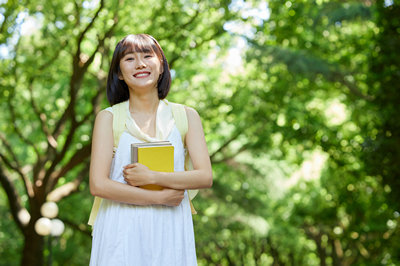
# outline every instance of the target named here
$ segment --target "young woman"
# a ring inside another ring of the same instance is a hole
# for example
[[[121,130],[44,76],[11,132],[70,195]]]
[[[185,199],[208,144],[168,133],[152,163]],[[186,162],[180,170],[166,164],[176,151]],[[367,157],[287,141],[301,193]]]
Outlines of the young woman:
[[[168,63],[160,46],[154,38],[145,34],[127,35],[117,45],[113,55],[107,82],[107,96],[111,106],[119,104],[127,112],[124,130],[118,143],[115,142],[113,128],[113,108],[108,108],[98,113],[94,125],[90,171],[90,190],[93,195],[103,198],[93,227],[93,238],[90,265],[197,265],[191,212],[187,189],[209,188],[212,184],[212,171],[200,117],[194,109],[185,107],[188,124],[188,129],[184,144],[176,126],[169,102],[165,100],[170,88],[171,78]],[[147,142],[168,139],[174,146],[174,173],[155,172],[138,163],[130,164],[129,145],[134,142]],[[194,170],[184,171],[185,145],[191,158]],[[161,185],[164,189],[159,191],[143,189],[139,187],[148,184]]]

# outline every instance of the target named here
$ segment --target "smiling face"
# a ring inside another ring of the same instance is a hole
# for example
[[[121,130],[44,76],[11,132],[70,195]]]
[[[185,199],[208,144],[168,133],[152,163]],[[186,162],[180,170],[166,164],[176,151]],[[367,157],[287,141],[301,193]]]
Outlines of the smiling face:
[[[124,80],[128,87],[134,90],[152,89],[156,89],[159,78],[163,70],[162,65],[157,55],[152,51],[144,51],[140,52],[131,52],[126,54],[121,58],[119,66],[120,66],[120,70],[119,79]]]
[[[164,53],[160,45],[155,38],[147,34],[138,34],[134,35],[128,35],[121,40],[117,45],[113,54],[107,80],[107,97],[111,105],[119,103],[128,99],[131,92],[145,92],[145,89],[151,89],[155,88],[159,99],[163,99],[167,96],[170,89],[171,81],[171,76],[168,63]]]

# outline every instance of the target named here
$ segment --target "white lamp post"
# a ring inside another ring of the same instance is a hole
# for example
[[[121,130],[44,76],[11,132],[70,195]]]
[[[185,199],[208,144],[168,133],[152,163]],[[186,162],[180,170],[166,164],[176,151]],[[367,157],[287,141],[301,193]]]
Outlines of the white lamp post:
[[[51,222],[51,235],[56,237],[61,235],[63,232],[65,228],[64,224],[61,220],[57,219],[52,219]]]
[[[35,224],[35,231],[40,235],[44,236],[48,236],[48,248],[49,252],[48,259],[48,265],[52,265],[52,250],[51,237],[54,236],[59,237],[63,232],[65,227],[63,222],[58,219],[54,219],[58,214],[58,205],[54,202],[47,202],[42,205],[41,209],[41,213],[44,217],[38,219]]]
[[[43,204],[40,210],[42,215],[43,216],[49,218],[53,218],[57,216],[58,214],[58,207],[56,203],[54,202],[47,202]]]
[[[35,224],[35,231],[40,235],[45,236],[50,234],[51,232],[51,226],[52,224],[50,219],[46,217],[42,217],[38,219]]]

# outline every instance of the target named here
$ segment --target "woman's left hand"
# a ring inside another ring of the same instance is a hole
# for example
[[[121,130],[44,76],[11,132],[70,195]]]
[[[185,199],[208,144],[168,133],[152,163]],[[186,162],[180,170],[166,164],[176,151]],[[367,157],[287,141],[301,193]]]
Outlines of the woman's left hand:
[[[133,186],[140,186],[144,185],[153,184],[152,179],[152,171],[146,166],[139,163],[133,163],[135,164],[131,164],[124,166],[123,173],[124,180],[130,185]]]

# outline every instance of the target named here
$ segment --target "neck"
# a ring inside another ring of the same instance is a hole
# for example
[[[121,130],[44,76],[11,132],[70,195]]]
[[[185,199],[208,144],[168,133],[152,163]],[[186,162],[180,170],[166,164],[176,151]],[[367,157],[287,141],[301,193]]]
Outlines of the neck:
[[[157,90],[154,91],[150,93],[144,94],[142,94],[130,93],[129,102],[129,108],[130,112],[135,113],[155,113],[158,107],[159,101],[158,94]]]

